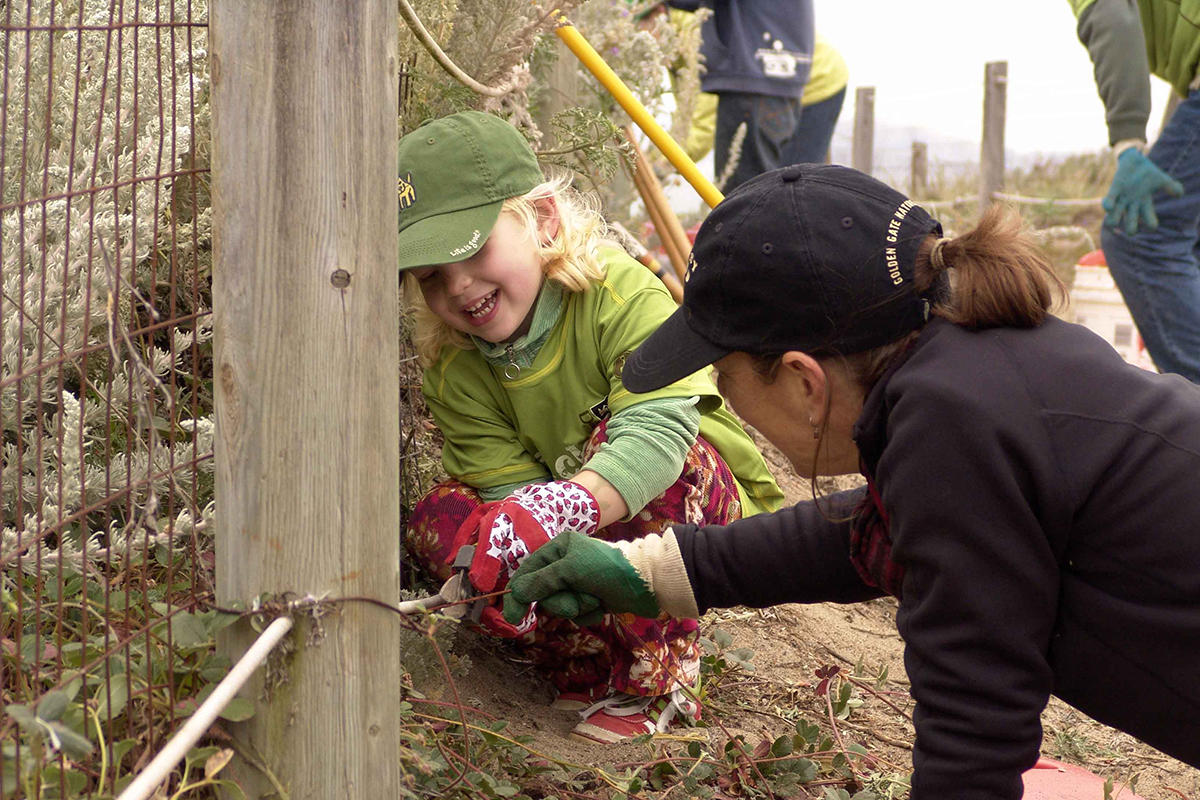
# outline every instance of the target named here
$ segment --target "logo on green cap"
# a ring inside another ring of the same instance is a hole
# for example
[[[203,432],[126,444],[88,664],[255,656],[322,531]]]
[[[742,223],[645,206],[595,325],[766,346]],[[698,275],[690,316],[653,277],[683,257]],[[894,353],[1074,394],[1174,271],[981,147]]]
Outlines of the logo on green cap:
[[[411,172],[407,172],[403,177],[398,177],[399,210],[403,211],[415,203],[416,199],[415,189],[412,183],[412,177]]]

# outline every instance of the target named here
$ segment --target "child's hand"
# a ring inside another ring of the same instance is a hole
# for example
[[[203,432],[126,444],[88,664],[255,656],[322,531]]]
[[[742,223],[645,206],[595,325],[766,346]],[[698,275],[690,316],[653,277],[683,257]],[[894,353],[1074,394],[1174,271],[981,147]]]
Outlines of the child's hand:
[[[477,591],[485,593],[501,589],[526,556],[564,531],[573,531],[589,535],[594,534],[599,527],[600,511],[597,501],[585,487],[570,481],[554,481],[547,483],[524,486],[503,500],[481,506],[471,514],[457,531],[451,553],[455,554],[464,545],[475,543],[477,547],[467,576]]]

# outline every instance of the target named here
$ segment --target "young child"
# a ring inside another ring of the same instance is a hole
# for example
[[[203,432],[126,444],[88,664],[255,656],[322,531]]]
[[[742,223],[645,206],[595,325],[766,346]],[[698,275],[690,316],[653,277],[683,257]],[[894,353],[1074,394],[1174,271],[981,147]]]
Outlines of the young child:
[[[603,238],[605,223],[564,181],[547,181],[523,135],[499,117],[466,111],[424,125],[402,138],[399,145],[399,261],[407,303],[416,320],[415,342],[424,364],[423,394],[444,438],[442,461],[450,480],[436,485],[415,507],[408,522],[407,547],[427,571],[444,580],[460,546],[477,545],[468,576],[481,594],[501,589],[523,557],[564,530],[620,541],[661,532],[673,523],[722,524],[780,506],[783,496],[747,434],[723,406],[706,369],[649,394],[632,396],[619,381],[624,358],[676,308],[665,288],[647,269]],[[591,627],[531,613],[514,625],[503,621],[497,604],[484,610],[481,625],[496,635],[518,639],[553,679],[559,708],[582,710],[574,735],[609,743],[665,728],[674,719],[696,719],[700,710],[695,697],[699,666],[695,620],[607,616]]]
[[[960,237],[947,238],[927,211],[868,175],[844,167],[804,164],[767,172],[727,195],[700,227],[682,308],[629,357],[622,375],[630,391],[648,391],[715,361],[722,392],[736,412],[780,448],[802,475],[862,473],[866,487],[725,526],[677,526],[665,534],[611,545],[566,534],[529,558],[513,578],[504,609],[518,618],[526,602],[569,617],[586,607],[688,616],[713,607],[819,601],[853,602],[892,593],[916,710],[911,799],[1017,800],[1023,796],[1022,773],[1035,765],[1042,736],[1040,716],[1052,692],[1081,711],[1200,768],[1200,492],[1200,388],[1176,375],[1157,375],[1125,363],[1106,341],[1046,313],[1059,281],[1036,244],[996,207]]]

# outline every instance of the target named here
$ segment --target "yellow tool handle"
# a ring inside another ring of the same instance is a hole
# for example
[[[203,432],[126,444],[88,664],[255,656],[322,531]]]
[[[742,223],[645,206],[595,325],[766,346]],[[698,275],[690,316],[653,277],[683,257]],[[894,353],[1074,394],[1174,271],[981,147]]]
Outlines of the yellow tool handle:
[[[693,161],[660,125],[573,25],[568,22],[565,16],[560,16],[555,32],[580,61],[599,81],[679,172],[696,190],[707,205],[714,207],[723,200],[723,194],[699,170]]]

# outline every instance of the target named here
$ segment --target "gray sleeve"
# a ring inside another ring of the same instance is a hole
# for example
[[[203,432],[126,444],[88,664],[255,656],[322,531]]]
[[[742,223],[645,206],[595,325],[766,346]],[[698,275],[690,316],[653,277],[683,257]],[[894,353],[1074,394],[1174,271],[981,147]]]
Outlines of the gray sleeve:
[[[1149,69],[1143,32],[1136,0],[1095,0],[1079,17],[1077,31],[1080,40],[1086,47],[1093,63],[1096,84],[1105,108],[1110,145],[1129,139],[1146,140],[1146,128],[1151,108]]]

